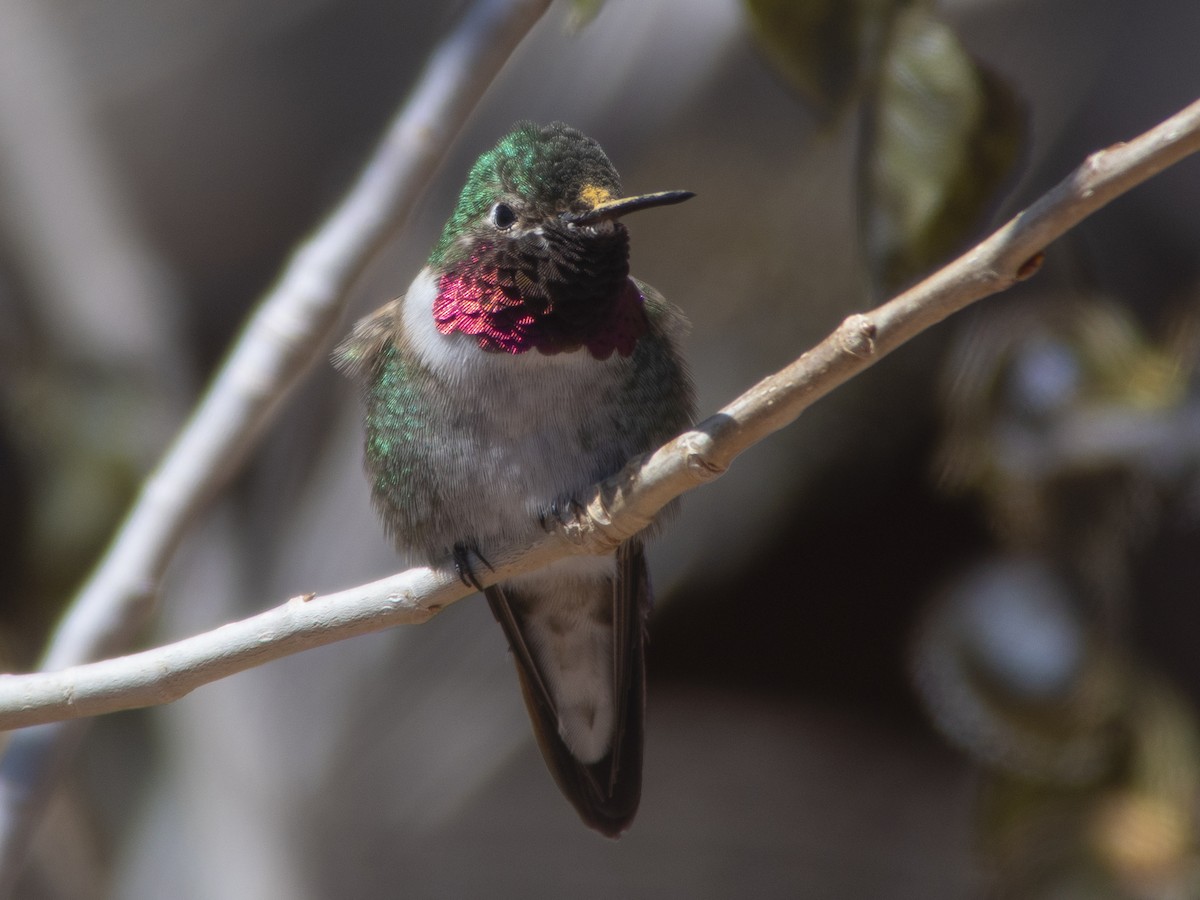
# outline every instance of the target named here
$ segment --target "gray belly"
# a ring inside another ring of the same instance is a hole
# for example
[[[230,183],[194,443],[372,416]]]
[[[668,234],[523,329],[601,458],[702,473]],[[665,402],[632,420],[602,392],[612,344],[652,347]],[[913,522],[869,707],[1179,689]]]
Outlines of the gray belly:
[[[499,360],[503,369],[492,373],[488,389],[481,399],[460,402],[459,413],[440,454],[445,464],[439,478],[446,503],[457,512],[455,522],[445,521],[437,538],[444,543],[469,535],[482,545],[527,540],[540,529],[539,518],[554,502],[578,495],[596,481],[616,471],[634,451],[630,435],[619,428],[621,414],[615,382],[607,365],[590,359],[573,366],[531,366],[525,371],[506,365],[514,360]]]

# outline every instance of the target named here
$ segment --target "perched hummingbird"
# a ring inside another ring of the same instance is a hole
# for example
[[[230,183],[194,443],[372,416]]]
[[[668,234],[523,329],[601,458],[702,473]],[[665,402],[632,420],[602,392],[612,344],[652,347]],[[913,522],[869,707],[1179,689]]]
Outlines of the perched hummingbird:
[[[622,197],[617,173],[597,142],[560,122],[543,127],[523,122],[476,162],[444,231],[407,293],[360,322],[336,353],[336,365],[360,379],[365,399],[365,458],[376,507],[399,550],[413,563],[454,562],[465,582],[479,587],[473,568],[499,549],[521,545],[576,512],[589,487],[691,425],[694,404],[692,383],[676,345],[686,321],[663,297],[629,276],[629,236],[619,218],[630,212],[683,201],[693,195],[679,191]],[[628,539],[612,556],[575,556],[483,591],[509,642],[540,749],[557,783],[589,826],[616,837],[630,825],[640,799],[644,708],[644,630],[651,599],[642,538]]]

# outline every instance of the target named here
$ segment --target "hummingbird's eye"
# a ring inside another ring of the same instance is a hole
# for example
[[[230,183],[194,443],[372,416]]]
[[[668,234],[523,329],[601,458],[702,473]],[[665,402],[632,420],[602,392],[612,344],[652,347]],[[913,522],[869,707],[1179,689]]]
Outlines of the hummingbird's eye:
[[[511,207],[504,203],[498,203],[493,206],[491,213],[492,222],[499,230],[507,230],[516,222],[517,216],[515,212]]]

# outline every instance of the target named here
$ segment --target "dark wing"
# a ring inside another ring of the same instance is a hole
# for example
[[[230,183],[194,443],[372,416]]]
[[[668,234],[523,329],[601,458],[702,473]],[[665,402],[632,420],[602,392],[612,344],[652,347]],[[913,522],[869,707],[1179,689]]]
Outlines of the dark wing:
[[[334,367],[354,379],[361,381],[371,374],[370,369],[381,357],[383,350],[392,339],[402,297],[389,302],[358,322],[348,337],[334,349],[332,358]]]
[[[645,697],[645,671],[644,664],[645,624],[652,600],[642,542],[630,540],[618,548],[616,577],[612,589],[612,611],[614,631],[612,672],[615,710],[615,729],[607,756],[592,764],[581,763],[559,736],[558,714],[542,674],[525,639],[513,588],[499,585],[485,589],[485,595],[508,640],[517,668],[521,687],[542,755],[564,795],[570,800],[586,824],[609,837],[617,837],[628,828],[638,808],[641,791]]]

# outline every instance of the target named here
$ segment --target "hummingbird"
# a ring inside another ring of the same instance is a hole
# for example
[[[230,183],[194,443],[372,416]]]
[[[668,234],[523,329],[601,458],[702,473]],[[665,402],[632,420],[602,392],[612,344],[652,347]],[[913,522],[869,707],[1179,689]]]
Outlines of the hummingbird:
[[[679,310],[629,274],[629,234],[621,219],[631,212],[681,202],[694,195],[679,190],[623,197],[616,170],[596,141],[564,124],[521,123],[476,161],[440,238],[406,293],[359,322],[335,354],[335,364],[360,382],[365,406],[365,464],[375,506],[398,550],[412,564],[453,563],[465,583],[481,589],[476,573],[494,551],[520,545],[577,516],[590,487],[692,425],[694,414],[693,385],[678,345],[687,321]],[[640,800],[645,698],[645,628],[652,601],[642,531],[606,556],[574,556],[482,590],[506,637],[541,753],[556,782],[588,826],[616,838],[631,824]]]

